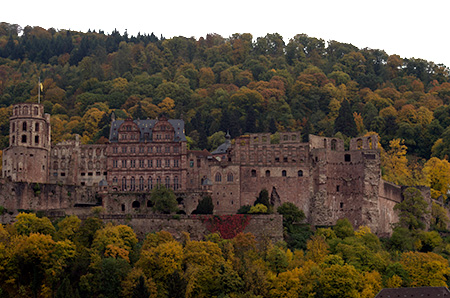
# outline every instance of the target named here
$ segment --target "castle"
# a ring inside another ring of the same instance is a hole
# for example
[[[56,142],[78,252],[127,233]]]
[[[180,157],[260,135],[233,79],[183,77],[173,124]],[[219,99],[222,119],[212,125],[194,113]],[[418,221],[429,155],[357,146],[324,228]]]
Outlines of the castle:
[[[268,133],[244,135],[232,140],[228,134],[225,142],[212,152],[188,150],[183,120],[170,120],[163,117],[156,120],[116,120],[113,116],[108,144],[81,145],[78,138],[51,146],[50,115],[46,114],[42,105],[35,103],[14,104],[10,123],[10,144],[3,154],[2,180],[0,184],[1,204],[9,209],[62,210],[75,213],[84,207],[100,205],[110,214],[151,213],[150,191],[160,184],[172,189],[177,195],[179,206],[184,213],[190,214],[203,196],[210,195],[213,201],[215,214],[234,214],[242,205],[252,205],[262,188],[268,190],[271,201],[276,207],[284,202],[292,202],[305,212],[308,222],[317,226],[333,225],[339,218],[348,217],[354,226],[367,225],[379,235],[391,232],[391,225],[397,218],[392,208],[401,200],[401,187],[381,180],[380,153],[376,136],[351,139],[349,150],[345,150],[343,139],[309,135],[309,142],[303,142],[299,132],[280,132],[278,140],[274,142]]]

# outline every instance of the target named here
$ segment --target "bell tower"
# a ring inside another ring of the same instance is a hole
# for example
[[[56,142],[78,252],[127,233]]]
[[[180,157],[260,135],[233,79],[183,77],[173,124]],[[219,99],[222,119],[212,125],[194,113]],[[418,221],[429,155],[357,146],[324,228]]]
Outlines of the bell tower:
[[[50,114],[44,114],[44,109],[43,105],[35,103],[21,103],[13,105],[12,115],[10,118],[10,132],[9,147],[3,151],[3,178],[9,178],[13,181],[33,182],[44,183],[48,182],[48,170],[49,156],[51,147],[50,124]]]

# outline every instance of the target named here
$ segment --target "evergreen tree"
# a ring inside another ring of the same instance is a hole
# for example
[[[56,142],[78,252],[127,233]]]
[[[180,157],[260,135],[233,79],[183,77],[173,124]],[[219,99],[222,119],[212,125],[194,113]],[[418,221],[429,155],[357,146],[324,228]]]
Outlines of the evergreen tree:
[[[341,105],[341,107],[339,110],[339,114],[335,121],[334,130],[335,133],[340,132],[350,137],[356,137],[357,135],[357,129],[355,121],[351,110],[350,103],[346,100],[344,100]]]

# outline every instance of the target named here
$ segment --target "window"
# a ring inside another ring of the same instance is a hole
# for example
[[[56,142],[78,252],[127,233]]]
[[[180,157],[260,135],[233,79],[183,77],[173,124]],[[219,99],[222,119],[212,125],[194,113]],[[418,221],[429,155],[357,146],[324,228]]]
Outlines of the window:
[[[167,176],[165,178],[165,186],[166,188],[170,188],[170,178],[171,177]]]
[[[222,178],[220,173],[216,173],[215,177],[215,181],[217,182],[221,182]]]
[[[257,170],[253,169],[251,171],[251,177],[256,177],[256,171]]]
[[[137,148],[133,147],[130,147],[130,153],[135,153],[136,150],[135,149]]]
[[[22,143],[26,143],[27,141],[27,136],[26,135],[22,135],[21,140]]]
[[[201,160],[199,159],[197,159],[197,167],[201,167]]]
[[[174,147],[174,153],[179,153],[179,147]]]
[[[304,171],[300,170],[298,172],[298,177],[303,177],[303,172]]]
[[[131,168],[135,168],[136,163],[135,162],[137,161],[133,160],[130,160],[130,166]]]
[[[178,176],[175,176],[174,179],[174,190],[178,190],[179,188],[179,181]]]
[[[159,176],[157,176],[156,180],[156,184],[159,186],[161,183],[161,177]]]
[[[133,192],[135,189],[135,178],[133,177],[131,177],[130,184],[130,188]]]
[[[113,185],[117,185],[118,181],[117,177],[114,177],[113,180]]]
[[[139,160],[139,167],[141,168],[145,167],[145,163],[144,160]]]
[[[24,122],[22,124],[22,130],[25,131],[27,130],[27,124],[28,123]]]
[[[134,209],[140,208],[140,202],[136,201],[133,201],[132,204],[132,208],[136,208]]]
[[[122,190],[125,191],[126,191],[127,187],[127,184],[126,177],[123,177],[122,180]]]
[[[331,142],[331,149],[332,151],[336,151],[336,147],[337,141],[334,139],[332,139]]]
[[[166,148],[165,146],[165,151],[166,153],[170,153],[170,148],[168,145]]]
[[[234,178],[232,173],[228,173],[227,177],[227,181],[229,182],[233,182],[234,179],[232,178]]]
[[[190,160],[190,167],[194,167],[194,161],[192,160]]]
[[[127,153],[127,147],[122,147],[122,153]]]
[[[287,176],[287,174],[286,170],[283,170],[282,172],[282,176],[285,177]]]
[[[144,190],[144,180],[142,176],[139,178],[139,190],[142,191]]]
[[[345,162],[350,162],[351,160],[351,155],[349,154],[345,154],[344,157]]]
[[[116,168],[118,167],[118,160],[113,160],[113,167]]]
[[[139,153],[144,153],[144,147],[139,147]]]
[[[175,160],[174,161],[174,167],[177,168],[179,167],[179,160],[177,159]]]
[[[126,168],[127,166],[127,161],[126,160],[122,160],[121,162],[122,166],[122,168]]]
[[[283,162],[288,162],[288,157],[284,157],[283,160]]]
[[[357,139],[357,149],[360,150],[363,148],[363,143],[362,139]]]
[[[159,145],[157,148],[156,146],[156,151],[157,153],[161,153],[161,148]]]
[[[165,167],[168,168],[170,167],[170,160],[168,159],[166,160],[165,161]]]
[[[340,202],[340,209],[343,209],[344,205],[344,203],[342,202]]]
[[[339,192],[340,190],[340,185],[337,185],[336,188],[336,192]]]
[[[161,168],[161,160],[156,160],[156,166],[157,168]]]
[[[58,170],[58,163],[59,162],[55,161],[53,163],[53,168],[54,170]]]
[[[118,153],[118,148],[117,147],[113,147],[113,153]]]
[[[270,170],[266,170],[265,175],[266,177],[270,177]]]
[[[153,189],[153,182],[152,177],[149,177],[148,180],[148,188],[149,190]]]
[[[39,130],[39,123],[35,123],[35,131],[38,132]]]
[[[153,160],[148,160],[148,167],[151,168],[153,167]]]
[[[38,145],[39,143],[39,136],[35,136],[35,144]]]

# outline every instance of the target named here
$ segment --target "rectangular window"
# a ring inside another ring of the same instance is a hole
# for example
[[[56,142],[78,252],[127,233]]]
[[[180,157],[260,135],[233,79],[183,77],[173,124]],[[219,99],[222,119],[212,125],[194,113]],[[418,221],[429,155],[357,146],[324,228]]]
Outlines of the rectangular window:
[[[118,161],[117,160],[113,160],[113,167],[116,168],[118,167]]]
[[[201,160],[199,159],[197,159],[197,167],[201,167]]]
[[[113,153],[118,153],[118,147],[113,147]]]
[[[174,147],[174,153],[179,153],[179,147],[175,146],[177,147]]]
[[[159,168],[161,167],[161,160],[156,160],[156,167]]]
[[[170,153],[170,148],[168,145],[166,148],[165,146],[165,151],[166,153]]]
[[[174,160],[174,167],[177,168],[179,167],[179,160],[175,159],[177,160]]]
[[[157,153],[161,153],[161,147],[157,146],[159,147],[156,147],[156,151]]]
[[[141,168],[145,167],[145,165],[144,160],[139,160],[139,167]]]
[[[168,160],[165,160],[165,166],[166,168],[170,167],[170,160],[166,159]]]
[[[148,160],[148,167],[151,168],[153,167],[153,160]]]
[[[131,168],[135,168],[135,164],[136,166],[135,160],[131,160],[130,162],[130,166]]]
[[[122,153],[126,153],[127,151],[127,147],[122,147]]]
[[[192,160],[190,160],[190,167],[194,167],[194,161]]]
[[[127,161],[126,160],[122,160],[121,162],[122,166],[122,168],[126,168],[127,166]]]
[[[144,147],[139,147],[139,153],[144,153]]]

